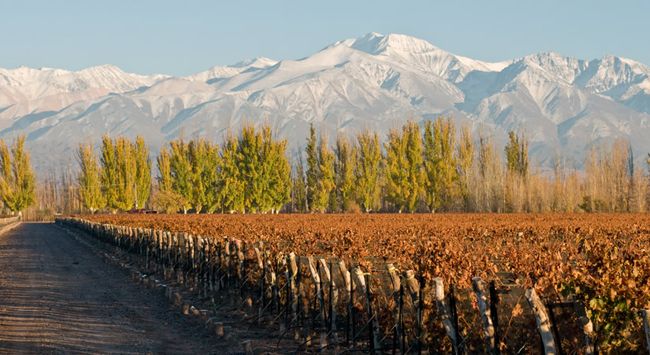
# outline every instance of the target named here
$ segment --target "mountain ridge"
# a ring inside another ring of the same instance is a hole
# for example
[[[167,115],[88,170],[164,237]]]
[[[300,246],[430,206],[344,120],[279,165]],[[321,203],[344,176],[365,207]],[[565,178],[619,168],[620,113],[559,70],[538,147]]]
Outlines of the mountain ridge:
[[[58,69],[0,68],[0,138],[9,139],[17,134],[25,134],[38,169],[43,171],[59,164],[73,164],[75,146],[82,141],[98,142],[102,134],[144,135],[155,153],[165,142],[178,137],[203,137],[220,140],[227,131],[246,123],[268,122],[289,141],[292,152],[302,145],[309,125],[313,122],[332,138],[339,132],[352,134],[362,129],[373,129],[382,134],[411,118],[419,122],[444,115],[493,135],[501,143],[509,130],[523,130],[531,140],[531,156],[534,162],[549,168],[559,159],[580,170],[586,153],[592,146],[606,144],[618,138],[628,138],[638,160],[650,149],[650,67],[633,60],[612,56],[588,60],[569,57],[553,52],[543,52],[496,63],[480,61],[447,52],[424,40],[405,35],[369,33],[361,37],[337,41],[306,57],[295,60],[277,60],[260,57],[225,66],[216,66],[189,76],[145,75],[127,73],[112,65],[97,66],[74,72]]]

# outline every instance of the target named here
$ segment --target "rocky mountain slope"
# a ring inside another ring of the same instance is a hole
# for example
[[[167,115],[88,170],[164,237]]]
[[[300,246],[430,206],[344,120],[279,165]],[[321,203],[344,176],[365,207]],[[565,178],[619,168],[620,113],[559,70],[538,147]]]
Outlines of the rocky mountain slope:
[[[410,119],[421,122],[444,115],[493,135],[502,142],[508,130],[524,131],[530,140],[533,162],[549,168],[558,158],[579,169],[586,153],[592,146],[606,144],[619,137],[628,138],[639,162],[650,149],[650,68],[633,60],[611,56],[589,61],[567,57],[554,53],[541,53],[498,63],[489,63],[449,53],[423,40],[404,35],[371,33],[359,38],[339,41],[305,58],[277,61],[267,58],[258,58],[229,66],[217,67],[187,77],[149,76],[125,73],[114,66],[106,65],[73,72],[56,69],[0,69],[0,138],[8,139],[25,133],[38,171],[74,164],[74,152],[79,142],[98,142],[102,134],[145,136],[154,152],[170,139],[201,137],[219,140],[231,129],[238,129],[242,123],[270,123],[281,137],[288,138],[292,151],[303,145],[309,125],[313,123],[333,138],[339,132],[352,134],[365,128],[384,133]]]

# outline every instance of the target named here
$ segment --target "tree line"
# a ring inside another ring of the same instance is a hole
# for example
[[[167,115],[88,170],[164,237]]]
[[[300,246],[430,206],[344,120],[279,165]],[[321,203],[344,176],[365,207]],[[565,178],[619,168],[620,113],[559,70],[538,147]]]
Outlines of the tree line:
[[[648,204],[648,179],[643,169],[634,166],[634,159],[628,143],[620,139],[609,147],[594,147],[586,158],[584,173],[569,169],[559,159],[552,174],[529,167],[528,140],[523,133],[509,132],[505,149],[499,149],[492,137],[480,131],[475,135],[467,126],[457,127],[450,118],[439,118],[420,125],[412,121],[390,131],[383,142],[376,132],[365,131],[352,136],[339,134],[331,145],[327,137],[311,125],[304,148],[289,160],[286,140],[276,138],[269,126],[244,126],[237,135],[229,133],[220,145],[201,139],[185,141],[179,138],[162,148],[156,159],[157,176],[152,184],[150,155],[141,136],[131,142],[125,138],[104,136],[98,158],[90,144],[81,145],[78,152],[79,168],[78,185],[79,197],[85,209],[91,212],[100,210],[123,211],[146,206],[165,212],[202,213],[355,212],[435,212],[439,211],[500,212],[646,211]]]

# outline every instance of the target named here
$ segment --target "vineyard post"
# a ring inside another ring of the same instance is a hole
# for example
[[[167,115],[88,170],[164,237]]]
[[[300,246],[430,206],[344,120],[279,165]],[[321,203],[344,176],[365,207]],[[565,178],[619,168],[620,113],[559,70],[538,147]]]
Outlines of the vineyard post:
[[[237,287],[241,290],[244,281],[243,278],[243,268],[244,256],[242,250],[242,243],[240,239],[235,239],[234,241],[236,257],[236,263],[235,268],[237,283]],[[241,298],[241,291],[240,296]]]
[[[217,242],[216,247],[216,262],[215,269],[213,277],[215,278],[214,280],[215,286],[214,284],[215,291],[220,292],[223,286],[222,282],[223,276],[223,264],[224,266],[223,255],[224,255],[223,246],[222,242]]]
[[[479,277],[473,277],[472,282],[473,290],[476,296],[477,302],[483,325],[483,333],[486,343],[487,352],[494,354],[496,352],[495,331],[492,321],[491,309],[488,306],[487,296],[485,293],[485,282]]]
[[[333,311],[332,302],[332,289],[331,274],[325,259],[321,258],[318,261],[318,268],[319,280],[321,284],[321,299],[325,300],[325,290],[323,285],[324,281],[328,288],[327,304],[321,304],[322,309],[321,314],[328,316],[323,318],[322,321],[323,325],[321,329],[321,350],[327,349],[328,344],[328,332],[332,330],[332,309]]]
[[[275,314],[279,315],[280,313],[280,305],[279,294],[280,290],[279,285],[281,275],[280,272],[280,259],[276,258],[275,262],[275,266],[274,270],[272,274],[272,279],[274,275],[275,277],[275,281],[272,286],[273,290],[272,289],[274,308]]]
[[[401,316],[401,300],[400,300],[402,288],[400,279],[397,273],[396,269],[392,263],[386,263],[386,269],[388,273],[391,283],[391,296],[394,302],[399,305],[397,308],[393,307],[393,317],[395,322],[393,334],[393,340],[392,347],[394,353],[397,346],[397,342],[402,340],[402,330],[400,322]],[[402,349],[401,344],[400,342],[400,349]]]
[[[259,303],[260,303],[258,311],[258,324],[262,324],[262,318],[263,312],[265,305],[265,288],[266,270],[267,272],[265,261],[263,258],[259,248],[254,246],[254,249],[258,263],[258,267],[260,268],[261,273],[261,277],[259,282],[260,286]]]
[[[416,345],[419,353],[421,345],[420,340],[421,335],[422,315],[421,303],[422,291],[423,285],[421,285],[416,278],[416,273],[412,270],[408,270],[404,273],[406,289],[408,290],[412,302],[412,306],[416,308]]]
[[[494,330],[494,341],[496,346],[495,349],[495,353],[498,354],[500,353],[500,341],[499,330],[498,311],[498,307],[499,299],[494,280],[489,283],[490,305],[490,313]]]
[[[433,279],[434,285],[434,292],[437,308],[441,318],[444,327],[446,331],[447,335],[451,340],[454,353],[458,353],[458,339],[456,335],[457,333],[454,325],[451,318],[451,313],[450,308],[446,301],[444,293],[444,283],[442,278],[438,277]]]
[[[230,287],[231,281],[232,270],[231,253],[231,245],[230,241],[227,237],[224,242],[224,248],[223,252],[224,260],[224,265],[226,269],[225,275],[225,279],[223,285],[226,289]]]
[[[315,263],[313,256],[308,256],[308,265],[312,279],[316,292],[318,308],[321,326],[320,342],[322,348],[324,341],[326,344],[326,336],[324,337],[322,333],[324,331],[322,326],[325,324],[324,307],[322,287],[319,270],[319,265]]]
[[[300,261],[300,257],[296,257],[295,253],[289,253],[288,266],[290,269],[291,282],[290,286],[291,294],[291,324],[297,325],[296,324],[298,317],[299,296],[298,281],[298,276],[300,272],[299,265]],[[299,339],[300,335],[298,329],[296,329],[294,336],[295,339]]]
[[[402,354],[406,353],[405,352],[405,337],[403,317],[404,295],[404,286],[400,284],[398,295],[398,324],[397,322],[399,338],[400,352]]]
[[[248,254],[248,243],[244,242],[240,244],[242,250],[238,254],[240,261],[241,274],[240,293],[240,298],[245,300],[247,306],[252,304],[252,299],[250,299],[250,295],[247,291],[246,284],[248,280],[250,271],[249,262],[247,258]]]
[[[150,266],[149,261],[150,247],[151,239],[151,231],[149,230],[147,234],[146,250],[145,259],[145,265],[146,270],[149,270]]]
[[[422,353],[423,319],[424,311],[423,307],[424,307],[423,291],[425,287],[424,278],[422,275],[419,275],[419,280],[417,297],[418,301],[417,304],[417,329],[416,338],[417,354],[419,355]]]
[[[297,269],[296,282],[297,286],[296,319],[296,326],[302,328],[304,335],[304,342],[307,347],[311,346],[311,336],[310,332],[308,328],[304,326],[305,322],[304,320],[306,312],[303,305],[304,303],[303,299],[305,290],[302,284],[302,258],[298,256],[297,261]],[[300,332],[298,329],[295,333],[296,340],[301,338]]]
[[[366,293],[367,309],[369,320],[370,327],[371,331],[371,337],[370,337],[372,348],[372,352],[376,354],[381,354],[381,343],[379,331],[379,326],[378,315],[373,314],[372,304],[371,281],[371,273],[366,273],[362,275],[365,276],[365,289]]]
[[[336,331],[336,306],[335,306],[338,302],[338,290],[334,281],[333,266],[331,259],[328,266],[326,259],[320,258],[319,262],[324,273],[328,287],[328,309],[329,317],[327,326],[327,330],[333,335],[335,341],[338,345],[338,339]]]
[[[533,288],[525,290],[525,295],[533,310],[540,335],[542,339],[545,355],[553,355],[557,354],[557,349],[549,318],[544,305]]]
[[[585,307],[581,303],[577,302],[575,304],[576,312],[581,322],[584,335],[584,340],[585,342],[584,347],[584,351],[585,355],[593,355],[595,352],[595,348],[593,340],[593,324],[591,320],[587,316]]]
[[[352,329],[353,295],[351,277],[350,273],[347,269],[344,260],[339,260],[338,266],[345,286],[345,290],[347,294],[348,298],[348,304],[346,318],[346,327],[345,331],[346,335],[346,344],[348,344],[353,337],[350,336]]]

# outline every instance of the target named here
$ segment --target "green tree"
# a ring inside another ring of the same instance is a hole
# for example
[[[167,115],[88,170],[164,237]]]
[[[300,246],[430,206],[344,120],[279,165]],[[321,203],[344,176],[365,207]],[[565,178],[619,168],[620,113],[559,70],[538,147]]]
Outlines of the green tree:
[[[164,146],[160,152],[157,158],[157,166],[159,174],[157,178],[158,186],[159,191],[172,191],[172,177],[171,170],[170,155],[168,150]]]
[[[407,211],[414,212],[416,209],[424,190],[423,182],[424,178],[423,171],[423,154],[422,141],[419,127],[416,122],[410,121],[403,128],[403,138],[406,142],[406,173],[407,182],[406,186],[405,207]]]
[[[464,126],[461,131],[460,141],[458,145],[457,162],[458,160],[458,189],[463,202],[463,210],[467,212],[471,210],[471,196],[469,187],[470,183],[470,177],[472,173],[472,169],[474,162],[474,152],[475,148],[471,131],[468,126]]]
[[[240,174],[245,186],[244,192],[244,206],[245,210],[254,213],[258,211],[260,201],[264,192],[264,186],[267,182],[263,181],[261,174],[262,167],[260,163],[260,151],[262,144],[261,136],[257,134],[253,126],[244,126],[241,131],[239,141],[239,155],[240,153],[239,170]]]
[[[355,194],[359,204],[365,212],[370,212],[377,209],[379,205],[381,158],[381,149],[377,133],[363,132],[357,135],[356,164],[355,170],[356,188]]]
[[[173,186],[170,157],[169,151],[163,146],[157,158],[158,177],[157,178],[157,189],[152,199],[153,204],[156,209],[164,211],[168,213],[175,213],[186,203],[180,195],[173,190]]]
[[[292,190],[293,210],[300,212],[307,212],[307,186],[306,182],[304,166],[301,153],[298,151],[296,162],[294,165],[292,173]]]
[[[19,212],[19,216],[24,209],[30,206],[35,201],[35,177],[30,164],[30,158],[29,153],[24,149],[25,137],[20,135],[14,142],[10,154],[9,149],[3,140],[0,140],[0,167],[3,169],[0,172],[0,190],[5,207],[13,213]]]
[[[136,179],[137,169],[137,163],[135,157],[133,144],[125,137],[117,137],[114,144],[115,152],[115,157],[117,164],[117,184],[113,187],[117,192],[117,198],[115,202],[115,207],[120,210],[125,211],[132,209],[136,203],[137,183]]]
[[[505,149],[508,171],[516,174],[522,177],[526,177],[528,174],[529,163],[528,162],[528,142],[523,134],[518,135],[513,131],[509,131],[509,139]]]
[[[84,207],[92,213],[103,208],[106,202],[102,193],[100,171],[95,153],[91,144],[80,144],[78,150],[77,156],[80,170],[77,181],[79,189],[79,197]]]
[[[195,213],[199,213],[203,211],[212,212],[217,208],[217,198],[218,194],[217,187],[217,171],[219,163],[219,156],[217,147],[202,139],[190,141],[187,148],[188,160],[190,167],[190,174],[189,199]]]
[[[334,174],[334,156],[328,146],[327,139],[325,136],[321,136],[318,148],[318,179],[314,193],[314,199],[311,206],[311,211],[325,212],[330,205],[330,201],[331,193],[335,187]]]
[[[286,156],[287,140],[281,140],[277,141],[273,139],[272,131],[269,126],[265,126],[262,130],[263,138],[263,146],[265,147],[262,151],[264,154],[263,160],[264,174],[264,178],[267,183],[267,191],[263,210],[266,212],[278,213],[285,204],[290,201],[291,187],[291,166]]]
[[[389,133],[389,137],[385,147],[386,153],[386,188],[387,198],[401,214],[402,211],[415,212],[423,190],[422,151],[422,141],[420,135],[420,131],[417,123],[410,121],[403,126],[401,132],[393,130]]]
[[[172,179],[172,189],[182,197],[181,204],[181,208],[184,214],[191,208],[192,192],[192,168],[188,152],[189,151],[188,144],[181,140],[176,140],[171,142],[170,143],[170,150],[171,154],[170,159],[170,168]]]
[[[307,201],[307,210],[314,211],[313,206],[317,189],[317,185],[319,181],[321,173],[317,148],[318,142],[315,129],[312,123],[310,126],[309,135],[307,141],[306,151],[307,169],[306,173]]]
[[[218,171],[218,176],[217,180],[218,186],[218,200],[222,211],[231,213],[236,212],[245,212],[244,200],[245,184],[242,178],[239,167],[241,158],[239,148],[239,142],[236,136],[229,133],[224,141],[220,154],[220,165]]]
[[[116,187],[118,183],[118,173],[119,175],[117,160],[115,153],[115,148],[112,139],[107,135],[102,136],[101,156],[100,160],[101,170],[101,175],[100,177],[103,195],[106,201],[106,206],[110,208],[114,213],[118,208],[118,191]]]
[[[335,148],[335,160],[334,164],[336,192],[336,203],[335,210],[347,212],[351,210],[354,199],[355,178],[354,171],[356,163],[356,154],[354,147],[344,135],[338,135]]]
[[[392,129],[388,135],[388,140],[385,144],[385,149],[386,153],[385,160],[386,192],[386,198],[397,210],[400,214],[405,208],[407,203],[408,189],[408,166],[406,150],[407,141],[397,129]]]
[[[456,194],[455,184],[458,178],[456,160],[454,155],[455,145],[455,130],[454,125],[451,119],[441,117],[433,122],[429,121],[425,123],[424,138],[424,157],[425,185],[425,200],[431,212],[435,212],[438,208],[450,208],[454,201]]]
[[[145,143],[144,138],[140,136],[137,136],[133,145],[133,152],[136,165],[135,184],[135,198],[136,208],[143,208],[148,200],[151,192],[151,161],[149,155],[149,150]]]

